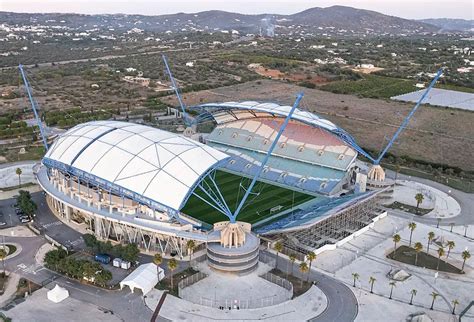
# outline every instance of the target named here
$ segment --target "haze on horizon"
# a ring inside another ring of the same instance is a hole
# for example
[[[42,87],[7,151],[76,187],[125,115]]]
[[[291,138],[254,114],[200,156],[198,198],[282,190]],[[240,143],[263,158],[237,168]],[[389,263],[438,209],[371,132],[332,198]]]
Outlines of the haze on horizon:
[[[76,0],[72,2],[60,0],[0,0],[0,11],[6,11],[36,13],[58,12],[65,13],[102,14],[124,13],[129,14],[159,15],[183,12],[192,13],[210,10],[222,10],[247,14],[259,14],[263,13],[276,14],[292,14],[313,7],[327,7],[335,5],[341,5],[376,11],[386,14],[411,19],[436,18],[447,18],[474,19],[474,2],[470,0],[342,0],[335,1],[331,0],[258,0],[207,0],[203,1],[189,0],[175,0],[164,3],[160,1],[148,0],[137,0],[132,2],[124,0],[95,0],[91,6],[91,0]]]

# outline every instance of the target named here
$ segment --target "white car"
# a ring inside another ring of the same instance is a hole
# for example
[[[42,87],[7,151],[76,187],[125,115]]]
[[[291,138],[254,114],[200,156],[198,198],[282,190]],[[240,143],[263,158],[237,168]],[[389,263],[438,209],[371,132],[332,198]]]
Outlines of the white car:
[[[4,222],[0,222],[0,226],[5,226],[7,224]]]

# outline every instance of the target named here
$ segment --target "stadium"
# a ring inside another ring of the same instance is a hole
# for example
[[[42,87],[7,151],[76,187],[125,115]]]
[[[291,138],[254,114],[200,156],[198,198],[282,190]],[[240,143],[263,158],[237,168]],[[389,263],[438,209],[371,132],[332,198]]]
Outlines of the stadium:
[[[362,174],[356,162],[360,149],[349,134],[331,122],[307,111],[282,105],[247,101],[205,104],[193,107],[201,119],[210,120],[216,125],[211,133],[185,136],[138,124],[114,121],[94,121],[75,126],[56,139],[45,155],[36,173],[38,181],[47,196],[48,204],[55,214],[81,231],[91,233],[104,240],[136,243],[143,251],[153,253],[158,252],[182,258],[187,255],[186,241],[193,239],[200,249],[207,247],[209,264],[218,269],[243,272],[255,269],[258,259],[259,237],[268,242],[282,241],[286,252],[303,258],[308,251],[320,251],[366,227],[381,215],[379,200],[389,187],[366,191],[367,176]],[[225,227],[230,218],[233,228]],[[251,187],[252,178],[259,180]],[[232,258],[241,258],[238,265]]]

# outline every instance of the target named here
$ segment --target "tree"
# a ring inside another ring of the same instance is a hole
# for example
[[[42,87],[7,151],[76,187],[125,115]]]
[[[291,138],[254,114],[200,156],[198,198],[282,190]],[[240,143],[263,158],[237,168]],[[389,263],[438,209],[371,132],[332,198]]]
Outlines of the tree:
[[[168,261],[168,268],[170,269],[171,273],[170,280],[171,278],[171,288],[173,291],[173,281],[174,269],[175,271],[178,266],[178,263],[176,259],[173,258]]]
[[[370,276],[369,279],[369,283],[371,287],[370,288],[370,293],[373,293],[373,287],[376,280],[376,278],[372,276]]]
[[[128,244],[121,248],[122,251],[121,256],[124,260],[131,262],[136,262],[138,260],[139,250],[136,244],[132,243],[130,244]]]
[[[282,251],[283,247],[282,243],[278,241],[278,242],[275,243],[274,248],[276,251],[277,252],[275,267],[276,268],[278,264],[278,261],[279,253]]]
[[[445,252],[444,248],[440,247],[440,249],[439,247],[437,251],[438,255],[437,268],[437,270],[439,270],[440,260],[440,259],[445,253]]]
[[[86,246],[94,250],[97,246],[98,242],[96,237],[94,235],[90,234],[84,234],[83,236],[82,234],[82,239],[83,239]]]
[[[400,242],[401,238],[402,237],[398,234],[395,234],[393,237],[394,247],[394,251],[396,251],[397,247],[397,243]]]
[[[163,258],[162,260],[162,255],[160,253],[156,253],[153,258],[153,263],[157,265],[157,266],[161,265]]]
[[[432,296],[432,301],[431,305],[430,310],[433,310],[434,304],[434,303],[436,299],[439,295],[439,294],[433,291],[430,295]]]
[[[309,268],[306,262],[301,262],[299,266],[300,271],[302,275],[301,282],[301,289],[303,286],[303,277],[305,273],[308,273],[308,280],[309,278]]]
[[[354,272],[353,274],[352,272],[353,282],[353,287],[356,287],[356,280],[358,280],[360,276],[358,273]]]
[[[106,270],[102,270],[96,274],[95,277],[95,283],[99,284],[97,285],[105,286],[107,282],[111,280],[112,278],[112,274],[110,271]]]
[[[468,260],[471,256],[470,252],[468,250],[464,250],[461,255],[463,260],[463,264],[461,270],[462,271],[464,272],[465,262],[466,264],[467,258]]]
[[[415,197],[417,204],[416,208],[418,209],[420,204],[422,203],[424,199],[424,195],[421,193],[417,193],[415,196]]]
[[[389,299],[392,299],[393,290],[396,285],[396,282],[395,281],[391,281],[389,284],[391,287]]]
[[[413,232],[416,228],[416,224],[415,222],[411,222],[408,225],[408,229],[409,227],[410,231],[409,246],[411,246],[412,236]]]
[[[307,259],[309,260],[309,271],[311,271],[312,264],[312,260],[313,262],[316,258],[317,256],[313,251],[309,251],[307,255]],[[308,275],[308,280],[309,278],[309,273]]]
[[[432,231],[431,230],[428,234],[428,240],[427,249],[427,253],[429,253],[429,248],[431,243],[435,236],[435,233]]]
[[[17,202],[20,209],[26,214],[30,216],[33,215],[37,208],[37,205],[32,201],[30,192],[24,190],[20,190],[17,198]]]
[[[421,252],[423,248],[423,246],[420,242],[416,242],[414,245],[415,255],[415,267],[417,264],[418,256],[419,252]]]
[[[455,311],[456,307],[459,303],[460,302],[456,299],[455,298],[452,302],[453,306],[452,314],[455,315]]]
[[[417,291],[416,289],[412,289],[410,293],[411,293],[411,296],[409,304],[412,305],[413,303],[413,299],[415,295],[416,297]]]
[[[22,172],[21,168],[17,168],[16,171],[15,171],[18,176],[19,183],[19,187],[21,187],[21,176]]]
[[[5,276],[5,259],[7,256],[8,255],[5,249],[6,248],[0,248],[0,260],[2,261],[3,267],[3,276]]]
[[[296,256],[293,254],[292,253],[289,257],[291,264],[291,275],[293,275],[294,263],[296,259]]]
[[[195,247],[196,249],[196,245],[194,241],[195,240],[188,240],[186,244],[186,247],[188,251],[190,258],[189,266],[190,265],[191,267],[192,263],[192,255],[194,251]]]
[[[451,240],[452,241],[449,241],[447,242],[448,250],[446,258],[449,258],[450,252],[455,246],[455,242]]]

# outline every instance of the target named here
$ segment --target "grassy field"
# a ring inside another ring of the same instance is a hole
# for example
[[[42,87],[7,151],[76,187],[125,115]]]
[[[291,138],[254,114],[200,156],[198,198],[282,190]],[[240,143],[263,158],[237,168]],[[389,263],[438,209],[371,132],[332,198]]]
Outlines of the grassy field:
[[[387,255],[388,258],[393,259],[406,264],[415,265],[416,253],[414,249],[408,246],[402,245],[394,251]],[[418,260],[415,266],[436,270],[438,265],[438,258],[424,252],[420,252],[418,256]],[[461,274],[462,272],[459,268],[445,261],[445,258],[439,261],[439,271]]]
[[[257,182],[251,194],[247,200],[238,217],[238,220],[251,223],[257,222],[269,216],[285,210],[316,197],[261,182]],[[221,171],[217,171],[215,179],[231,211],[236,209],[246,191],[241,187],[248,187],[251,181],[250,179],[241,177],[236,175]],[[220,221],[227,220],[227,217],[216,210],[201,200],[197,196],[192,195],[181,212],[210,224]],[[200,189],[196,189],[196,193],[203,197],[206,195]],[[282,208],[275,212],[271,212],[270,209],[281,206]]]

